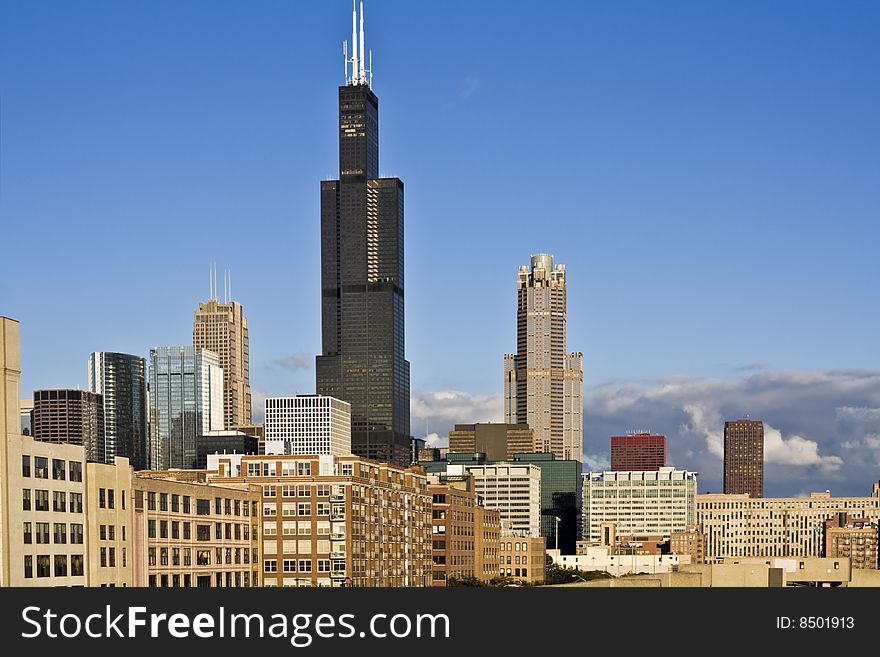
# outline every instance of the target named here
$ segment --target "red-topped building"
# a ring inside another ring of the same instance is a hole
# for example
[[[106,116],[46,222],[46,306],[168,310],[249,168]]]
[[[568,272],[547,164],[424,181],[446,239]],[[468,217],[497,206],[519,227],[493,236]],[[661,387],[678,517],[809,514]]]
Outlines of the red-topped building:
[[[656,471],[666,466],[666,437],[662,435],[652,434],[648,432],[633,432],[623,436],[611,436],[611,469],[615,471]]]

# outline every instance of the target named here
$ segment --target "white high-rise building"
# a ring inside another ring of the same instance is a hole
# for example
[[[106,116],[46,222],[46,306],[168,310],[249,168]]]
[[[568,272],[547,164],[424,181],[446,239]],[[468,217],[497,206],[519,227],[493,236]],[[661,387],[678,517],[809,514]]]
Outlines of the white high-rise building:
[[[589,472],[583,474],[582,535],[584,540],[599,541],[601,523],[615,523],[617,535],[653,535],[668,536],[675,532],[684,531],[687,526],[696,523],[697,473],[664,466],[657,471],[619,471]]]
[[[541,525],[541,467],[531,463],[496,462],[491,464],[447,464],[447,475],[461,474],[465,471],[474,476],[475,490],[482,500],[482,506],[488,509],[497,509],[500,514],[502,531],[507,535],[539,537]]]
[[[299,395],[291,397],[270,397],[265,400],[265,454],[310,455],[328,455],[343,456],[351,454],[351,404],[333,397],[320,395]]]

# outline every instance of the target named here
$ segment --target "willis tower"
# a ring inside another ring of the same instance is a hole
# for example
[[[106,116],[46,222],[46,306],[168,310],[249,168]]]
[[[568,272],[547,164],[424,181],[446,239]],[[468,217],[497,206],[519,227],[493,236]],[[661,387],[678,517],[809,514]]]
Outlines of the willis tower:
[[[351,404],[352,451],[356,455],[401,466],[410,465],[410,367],[404,353],[404,186],[399,178],[379,178],[378,100],[371,89],[372,65],[365,60],[363,5],[361,1],[359,43],[356,10],[352,12],[352,57],[345,42],[345,84],[339,87],[339,179],[321,182],[321,240],[322,354],[316,357],[317,394],[332,396]]]

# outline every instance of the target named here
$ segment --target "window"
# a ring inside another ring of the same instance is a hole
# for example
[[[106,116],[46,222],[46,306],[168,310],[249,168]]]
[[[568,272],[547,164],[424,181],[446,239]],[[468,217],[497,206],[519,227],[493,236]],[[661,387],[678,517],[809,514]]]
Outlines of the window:
[[[65,492],[61,491],[53,491],[53,510],[56,512],[66,512],[66,496]]]
[[[67,539],[66,530],[67,528],[65,523],[54,523],[54,544],[67,544]]]
[[[214,528],[214,536],[216,540],[223,540],[223,527],[222,523],[215,523]]]
[[[217,565],[221,565],[223,562],[222,557],[223,559],[223,555],[222,548],[216,547],[215,550],[215,560]]]
[[[304,573],[310,573],[312,569],[312,565],[311,560],[299,560],[299,572]]]
[[[65,480],[65,461],[60,459],[52,459],[52,478],[56,480]],[[66,570],[66,562],[65,564],[65,572]]]
[[[183,566],[191,566],[191,548],[183,548]]]
[[[187,514],[191,513],[191,500],[190,496],[183,496],[183,513]]]
[[[124,546],[122,549],[122,566],[123,568],[127,566],[126,549]]]
[[[107,492],[108,498],[107,500],[109,509],[115,509],[115,493],[114,489],[108,489]]]
[[[202,566],[207,565],[211,565],[211,555],[210,550],[198,550],[196,555],[197,561],[197,565]]]
[[[353,476],[353,469],[354,465],[351,463],[343,463],[341,468],[342,476]]]
[[[77,523],[70,523],[70,543],[82,545],[84,541],[84,537],[83,524]]]
[[[56,577],[66,577],[68,570],[68,560],[67,555],[54,555],[54,569]]]
[[[37,577],[49,577],[51,574],[51,564],[49,555],[38,555],[37,558],[36,573]]]
[[[311,496],[311,487],[307,485],[298,485],[297,488],[297,496],[302,497],[307,497],[307,498]]]
[[[233,537],[232,532],[232,523],[225,523],[225,539],[230,540],[232,540]]]
[[[70,492],[69,495],[69,509],[71,513],[83,513],[82,493],[78,493]]]
[[[224,515],[232,515],[232,503],[231,499],[227,498],[224,498]]]
[[[99,508],[106,508],[106,489],[102,488],[99,488]],[[148,508],[154,509],[154,506]]]
[[[106,540],[106,525],[100,525],[99,528],[99,532],[100,540]]]
[[[156,548],[148,548],[148,566],[156,566]]]
[[[31,490],[26,488],[22,490],[22,494],[23,504],[22,508],[26,511],[31,510]]]
[[[82,463],[75,461],[70,461],[68,465],[69,473],[69,480],[72,482],[82,482]]]
[[[160,566],[168,566],[168,559],[169,555],[168,552],[168,548],[160,548]]]
[[[330,572],[330,563],[331,563],[329,559],[319,559],[317,563],[317,569],[319,573],[325,573]]]
[[[75,554],[70,556],[70,576],[84,576],[84,569],[83,554]]]
[[[282,497],[294,497],[295,493],[296,487],[288,484],[282,486]]]
[[[204,524],[198,524],[196,527],[197,531],[196,536],[196,541],[210,541],[210,525]]]
[[[168,539],[168,521],[162,520],[159,524],[159,537],[164,539]]]
[[[196,499],[196,515],[210,515],[210,500],[206,499]]]
[[[191,540],[191,522],[183,522],[183,536],[184,540]]]
[[[176,521],[171,523],[171,535],[172,539],[180,539],[180,523]]]
[[[126,491],[122,489],[121,494],[121,504],[122,510],[126,510]]]
[[[220,515],[222,512],[222,498],[217,497],[216,499],[215,497],[215,504],[214,506],[216,515]]]
[[[159,511],[168,511],[168,493],[159,493]]]
[[[283,571],[286,573],[291,573],[296,571],[296,560],[290,559],[285,559],[283,562]]]
[[[264,561],[264,572],[272,573],[277,572],[277,560],[273,559],[268,559]]]
[[[107,547],[100,547],[100,567],[107,567]]]
[[[319,502],[317,505],[317,516],[330,516],[330,503],[323,503]]]
[[[148,522],[148,538],[152,538],[155,539],[157,534],[156,533],[156,521],[151,518]]]
[[[36,478],[49,479],[48,466],[48,458],[38,456],[34,458],[34,477]],[[39,573],[39,557],[38,560],[38,577]],[[47,571],[47,574],[42,576],[49,576]]]
[[[33,559],[32,555],[24,555],[24,578],[33,578]]]
[[[28,455],[22,455],[22,477],[31,477],[31,457]]]
[[[35,495],[35,510],[40,511],[49,511],[49,497],[48,490],[40,490],[38,489],[34,491]]]
[[[311,516],[311,503],[298,503],[298,516]]]
[[[176,513],[179,512],[180,502],[180,496],[177,494],[171,494],[171,511]]]
[[[298,476],[311,476],[311,462],[297,462],[297,472]]]
[[[108,539],[112,541],[115,540],[115,526],[113,525],[109,525],[107,529],[108,529]]]

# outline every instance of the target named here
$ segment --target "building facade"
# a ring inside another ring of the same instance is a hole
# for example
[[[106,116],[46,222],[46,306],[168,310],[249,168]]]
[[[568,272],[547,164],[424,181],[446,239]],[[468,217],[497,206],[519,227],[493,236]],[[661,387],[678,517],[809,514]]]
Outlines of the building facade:
[[[500,575],[500,555],[501,521],[500,512],[496,509],[488,509],[482,506],[482,500],[478,499],[478,503],[475,507],[475,553],[474,574],[476,578],[487,582]]]
[[[517,282],[517,353],[504,355],[504,401],[505,421],[510,424],[527,424],[534,432],[535,451],[552,452],[560,459],[582,461],[582,391],[583,373],[581,353],[566,353],[566,287],[565,266],[553,263],[552,255],[541,254],[531,257],[531,268],[520,267]]]
[[[81,390],[52,389],[34,391],[34,412],[33,435],[35,439],[45,442],[77,444],[85,447],[87,460],[94,462],[104,462],[105,434],[103,400],[101,395]]]
[[[379,178],[378,101],[362,68],[356,67],[338,91],[339,115],[339,179],[321,181],[321,247],[322,353],[316,359],[316,392],[351,403],[352,451],[356,455],[405,467],[410,464],[410,366],[404,355],[404,185],[399,178]]]
[[[764,422],[744,418],[739,420],[724,422],[724,493],[732,495],[744,493],[756,498],[763,498]]]
[[[878,570],[878,541],[880,537],[878,533],[878,522],[865,519],[853,517],[846,513],[842,513],[825,521],[825,558],[849,558],[852,568]]]
[[[591,472],[583,474],[582,539],[594,542],[601,541],[601,530],[603,523],[615,523],[617,532],[622,535],[653,535],[668,536],[696,523],[697,473],[666,467],[656,471],[619,471]]]
[[[432,497],[432,558],[433,562],[432,579],[433,586],[447,586],[450,581],[476,577],[476,551],[477,547],[476,498],[473,486],[473,478],[468,474],[458,482],[444,481],[445,477],[432,477],[429,481],[428,490]]]
[[[223,430],[223,372],[219,364],[219,356],[213,352],[197,347],[160,347],[150,351],[150,436],[148,467],[153,470],[166,470],[170,468],[192,469],[197,466],[199,437],[211,431]]]
[[[545,578],[547,553],[545,547],[545,538],[539,537],[505,536],[501,535],[499,557],[500,564],[499,568],[502,576],[511,578],[518,582],[534,585],[544,584]]]
[[[262,489],[263,584],[268,587],[431,587],[432,569],[431,499],[426,476],[421,468],[400,468],[355,457],[266,455],[219,458],[219,473],[210,481],[258,484]]]
[[[670,553],[680,555],[690,555],[692,564],[701,564],[706,563],[706,538],[702,527],[698,525],[692,525],[679,532],[673,532],[670,537]]]
[[[488,461],[503,461],[511,459],[517,454],[539,451],[536,447],[533,431],[526,424],[482,423],[473,424],[456,424],[453,429],[448,435],[450,452],[459,453],[471,453],[480,452],[484,453]]]
[[[641,432],[635,432],[620,436],[611,436],[611,469],[615,471],[623,470],[638,471],[656,471],[666,466],[666,436]]]
[[[235,454],[258,455],[258,439],[240,431],[228,430],[221,431],[211,431],[199,437],[197,445],[197,458],[196,469],[202,470],[208,468],[208,455],[221,454]]]
[[[207,483],[205,472],[189,471],[145,471],[136,474],[133,480],[134,581],[138,587],[257,587],[261,585],[260,559],[262,554],[260,540],[262,518],[260,501],[261,493],[258,487],[233,483],[228,485]]]
[[[734,558],[757,557],[822,557],[825,549],[824,534],[826,521],[841,513],[847,513],[873,521],[880,518],[880,484],[874,484],[872,494],[865,497],[834,498],[828,491],[811,493],[807,498],[754,498],[745,493],[733,495],[709,494],[698,496],[696,502],[696,524],[702,525],[706,538],[706,558],[708,563],[722,562]]]
[[[221,303],[215,298],[211,298],[207,303],[199,303],[198,309],[194,312],[193,333],[193,346],[210,351],[219,355],[219,365],[223,371],[223,422],[225,427],[231,427],[250,424],[252,420],[251,395],[249,380],[249,342],[248,323],[240,303],[233,301]]]
[[[541,468],[530,463],[501,462],[497,463],[454,465],[447,465],[446,470],[447,475],[458,475],[467,472],[473,475],[475,480],[475,490],[485,507],[499,511],[503,531],[521,536],[540,537],[541,519]]]
[[[85,464],[85,496],[88,587],[129,587],[134,585],[134,536],[132,532],[133,511],[131,503],[132,479],[132,470],[126,457],[116,456],[114,464],[90,463]]]
[[[125,456],[135,470],[147,469],[148,423],[148,404],[146,390],[146,370],[145,359],[139,356],[112,352],[93,352],[88,359],[88,391],[101,395],[103,402],[104,434],[103,462],[112,464],[116,456]]]
[[[352,453],[351,428],[351,405],[338,399],[320,395],[300,395],[292,397],[268,397],[265,402],[265,454],[328,455],[344,456]]]

